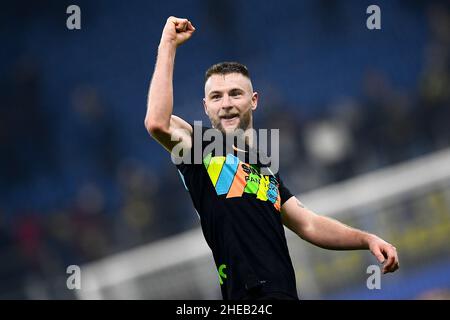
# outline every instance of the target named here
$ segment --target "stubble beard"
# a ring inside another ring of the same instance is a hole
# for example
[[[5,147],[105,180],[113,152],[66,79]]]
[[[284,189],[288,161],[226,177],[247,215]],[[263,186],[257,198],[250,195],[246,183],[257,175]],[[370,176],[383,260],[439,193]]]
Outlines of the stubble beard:
[[[221,120],[219,117],[215,118],[210,118],[211,123],[214,128],[220,131],[225,134],[229,134],[239,129],[243,130],[243,131],[247,130],[250,126],[252,115],[251,110],[249,110],[243,114],[239,116],[239,122],[237,127],[227,131],[222,125]]]

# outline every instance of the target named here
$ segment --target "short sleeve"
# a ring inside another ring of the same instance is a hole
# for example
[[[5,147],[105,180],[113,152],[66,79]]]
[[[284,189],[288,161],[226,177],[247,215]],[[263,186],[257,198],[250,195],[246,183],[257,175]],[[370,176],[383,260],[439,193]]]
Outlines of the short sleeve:
[[[277,173],[277,177],[279,184],[279,190],[281,201],[281,205],[282,205],[293,196],[293,195],[283,182],[279,175]]]

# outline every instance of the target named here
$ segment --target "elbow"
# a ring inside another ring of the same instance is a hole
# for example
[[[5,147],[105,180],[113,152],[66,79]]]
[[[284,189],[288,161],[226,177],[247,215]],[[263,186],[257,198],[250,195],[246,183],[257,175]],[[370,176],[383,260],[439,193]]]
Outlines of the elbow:
[[[145,118],[144,122],[145,128],[150,135],[153,136],[159,132],[163,131],[162,130],[162,125],[159,123],[153,120],[146,118]]]
[[[302,225],[297,226],[297,227],[295,230],[295,232],[300,238],[309,242],[313,242],[315,237],[316,237],[316,231],[312,222],[309,222]]]
[[[162,123],[146,118],[144,122],[145,127],[148,133],[153,137],[154,137],[162,133],[167,132],[166,128],[165,127]]]
[[[310,228],[303,228],[296,230],[296,232],[297,236],[306,241],[311,242],[314,237],[314,233],[312,229]]]

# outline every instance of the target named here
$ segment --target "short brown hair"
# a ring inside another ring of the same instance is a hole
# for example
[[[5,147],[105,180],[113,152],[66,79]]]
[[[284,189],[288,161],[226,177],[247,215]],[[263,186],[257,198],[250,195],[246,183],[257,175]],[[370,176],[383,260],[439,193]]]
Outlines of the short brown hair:
[[[250,79],[248,68],[244,65],[240,63],[236,62],[222,62],[213,65],[209,68],[208,69],[205,74],[205,83],[213,74],[217,74],[226,75],[232,73],[238,73],[243,75],[249,79]]]

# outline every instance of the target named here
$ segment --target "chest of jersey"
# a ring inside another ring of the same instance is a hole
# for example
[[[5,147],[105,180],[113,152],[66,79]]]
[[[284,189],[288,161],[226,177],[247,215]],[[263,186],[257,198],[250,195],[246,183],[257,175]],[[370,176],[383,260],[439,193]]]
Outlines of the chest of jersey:
[[[229,198],[241,197],[245,193],[254,195],[258,199],[262,201],[270,201],[279,212],[280,210],[280,202],[279,185],[277,180],[274,175],[263,175],[258,165],[245,163],[234,155],[228,154],[225,156],[213,156],[209,153],[203,160],[203,164],[214,187],[217,195]]]

